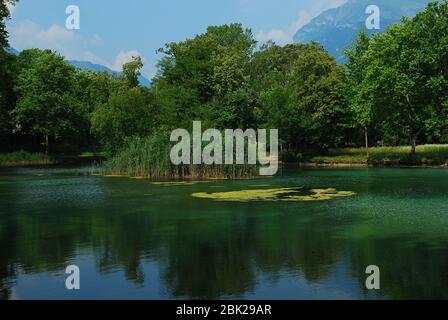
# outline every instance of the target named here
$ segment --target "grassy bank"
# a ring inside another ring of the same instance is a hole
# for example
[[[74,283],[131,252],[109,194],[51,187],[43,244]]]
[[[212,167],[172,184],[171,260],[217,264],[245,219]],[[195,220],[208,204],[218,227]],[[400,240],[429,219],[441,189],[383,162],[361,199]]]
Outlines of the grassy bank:
[[[411,147],[404,146],[402,147],[380,147],[370,148],[368,157],[364,148],[355,148],[333,149],[329,150],[329,154],[325,156],[315,156],[310,158],[307,164],[334,166],[342,165],[363,166],[371,165],[372,166],[448,166],[448,145],[423,145],[417,147],[415,156],[411,154]]]
[[[23,151],[19,151],[17,152],[0,154],[0,167],[12,167],[16,166],[37,165],[48,165],[54,163],[54,159],[47,155],[40,153],[31,153]]]
[[[172,145],[162,136],[154,136],[147,138],[137,138],[130,140],[126,148],[107,161],[101,170],[101,174],[116,176],[122,176],[148,178],[241,178],[258,176],[258,166],[245,166],[221,165],[217,166],[195,165],[186,165],[176,166],[172,164],[169,156]],[[330,149],[328,155],[322,156],[313,156],[301,165],[309,166],[344,167],[348,166],[355,167],[378,166],[448,166],[448,145],[424,145],[417,147],[416,154],[412,156],[411,147],[382,147],[370,148],[368,157],[364,148]]]
[[[100,170],[102,174],[146,178],[235,178],[252,177],[258,175],[258,167],[253,165],[223,165],[217,166],[195,165],[184,165],[178,166],[172,165],[169,155],[172,145],[161,136],[146,138],[137,138],[130,140],[127,147],[113,157],[104,162]],[[380,147],[370,148],[368,157],[364,148],[352,148],[330,149],[327,155],[314,156],[305,160],[301,165],[308,166],[325,166],[329,167],[348,166],[358,167],[369,166],[448,166],[448,145],[423,145],[417,147],[415,156],[411,154],[411,147]],[[8,167],[34,165],[48,165],[58,163],[79,163],[84,162],[99,163],[106,159],[106,153],[84,153],[71,157],[62,157],[56,158],[40,153],[31,153],[22,151],[0,154],[0,167]]]
[[[69,165],[74,165],[93,164],[97,164],[101,163],[107,159],[108,155],[106,152],[94,152],[89,151],[85,152],[69,154],[58,154],[53,156],[58,164]]]

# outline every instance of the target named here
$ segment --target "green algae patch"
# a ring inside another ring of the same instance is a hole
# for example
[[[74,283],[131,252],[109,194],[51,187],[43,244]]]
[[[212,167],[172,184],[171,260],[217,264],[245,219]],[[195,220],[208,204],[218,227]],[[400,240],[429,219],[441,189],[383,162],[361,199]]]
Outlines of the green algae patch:
[[[248,185],[248,187],[269,187],[272,185],[266,184],[256,184],[252,185]]]
[[[349,197],[356,195],[356,193],[351,191],[339,191],[332,188],[326,189],[311,189],[310,194],[304,195],[289,195],[286,200],[289,201],[320,201],[331,200],[336,198]]]
[[[210,183],[214,181],[180,181],[178,182],[155,182],[151,183],[152,185],[161,186],[188,186],[205,183]]]
[[[356,193],[349,191],[339,191],[333,188],[323,189],[315,189],[305,190],[301,188],[277,188],[275,189],[259,189],[212,193],[193,193],[192,196],[196,198],[209,199],[220,201],[239,202],[262,201],[278,201],[301,202],[323,201],[346,197],[354,196]]]

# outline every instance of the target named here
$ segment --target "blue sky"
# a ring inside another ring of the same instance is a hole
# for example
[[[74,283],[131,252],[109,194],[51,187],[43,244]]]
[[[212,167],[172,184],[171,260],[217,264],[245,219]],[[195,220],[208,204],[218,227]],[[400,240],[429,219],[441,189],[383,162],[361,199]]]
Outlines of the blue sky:
[[[156,70],[155,64],[160,57],[155,51],[166,43],[183,40],[204,32],[208,26],[237,22],[252,29],[255,37],[261,42],[271,39],[280,44],[291,43],[294,32],[323,10],[343,4],[346,0],[192,0],[129,0],[125,1],[93,0],[21,0],[13,10],[12,18],[8,23],[11,46],[19,50],[35,47],[55,49],[69,59],[82,60],[102,64],[118,71],[132,56],[141,55],[145,63],[143,74],[148,77],[152,77]],[[66,14],[65,10],[68,5],[77,5],[80,9],[81,29],[69,31],[65,27]]]

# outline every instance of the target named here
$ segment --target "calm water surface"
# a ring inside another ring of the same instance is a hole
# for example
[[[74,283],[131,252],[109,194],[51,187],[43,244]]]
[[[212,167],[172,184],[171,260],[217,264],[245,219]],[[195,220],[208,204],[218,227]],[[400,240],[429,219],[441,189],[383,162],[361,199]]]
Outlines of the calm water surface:
[[[188,186],[156,186],[144,180],[87,176],[87,168],[22,168],[0,170],[0,299],[167,299],[190,298],[309,299],[365,299],[448,298],[448,169],[371,169],[284,171],[281,177],[248,181],[224,181]],[[276,202],[229,203],[190,197],[193,192],[215,192],[279,187],[330,188],[358,193],[354,197],[318,202],[298,203]],[[79,265],[81,272],[81,291],[65,290],[65,268],[71,264]],[[381,268],[381,290],[373,292],[365,289],[365,268],[373,264]]]

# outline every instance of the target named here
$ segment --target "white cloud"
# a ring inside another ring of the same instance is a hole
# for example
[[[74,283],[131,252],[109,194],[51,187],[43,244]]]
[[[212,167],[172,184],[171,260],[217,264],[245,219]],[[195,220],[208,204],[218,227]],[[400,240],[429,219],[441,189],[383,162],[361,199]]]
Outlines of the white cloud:
[[[9,26],[8,30],[10,35],[10,43],[12,47],[20,51],[32,48],[49,49],[56,51],[69,60],[75,60],[88,61],[96,64],[100,64],[116,71],[121,71],[123,64],[131,61],[132,57],[142,56],[137,50],[125,51],[120,51],[112,62],[106,60],[95,54],[92,50],[94,47],[102,45],[104,41],[99,35],[87,36],[82,35],[75,31],[70,31],[65,28],[58,25],[51,25],[48,29],[44,29],[32,21],[25,20],[20,22],[17,26]],[[144,74],[149,75],[154,74],[145,66],[142,70]],[[146,65],[144,57],[143,61]]]
[[[293,38],[295,33],[324,11],[328,9],[337,7],[348,1],[346,0],[332,0],[328,2],[317,1],[306,11],[300,11],[296,20],[292,22],[287,30],[273,29],[268,32],[261,31],[257,34],[256,39],[261,42],[265,42],[271,40],[275,42],[280,45],[284,45],[293,42]]]
[[[310,22],[316,15],[314,13],[302,11],[300,13],[299,11],[299,16],[297,20],[292,23],[290,29],[294,32],[295,32]]]
[[[97,56],[96,54],[89,50],[85,51],[84,51],[81,58],[75,59],[78,60],[88,61],[95,64],[100,64],[105,66],[109,68],[111,68],[111,66],[109,62]]]
[[[261,42],[266,42],[270,40],[271,40],[280,45],[284,45],[292,42],[292,35],[285,32],[281,30],[275,29],[274,29],[270,31],[265,33],[266,32],[260,31],[256,36],[256,40],[260,41]]]
[[[19,51],[32,48],[49,49],[54,50],[65,56],[68,59],[75,59],[79,60],[85,57],[92,46],[101,45],[103,42],[101,38],[97,35],[87,37],[57,25],[51,25],[48,29],[44,29],[32,21],[25,20],[20,22],[17,26],[10,26],[8,29],[10,36],[10,42],[11,46]]]
[[[346,0],[332,0],[328,2],[322,2],[316,1],[312,7],[307,11],[303,11],[299,12],[299,18],[291,24],[290,30],[295,33],[296,32],[324,11],[329,9],[338,7],[348,1]]]
[[[114,70],[121,70],[123,65],[129,62],[133,59],[133,57],[141,56],[141,55],[138,51],[134,50],[126,52],[123,51],[120,51],[117,56],[114,63],[112,64],[111,68]]]

